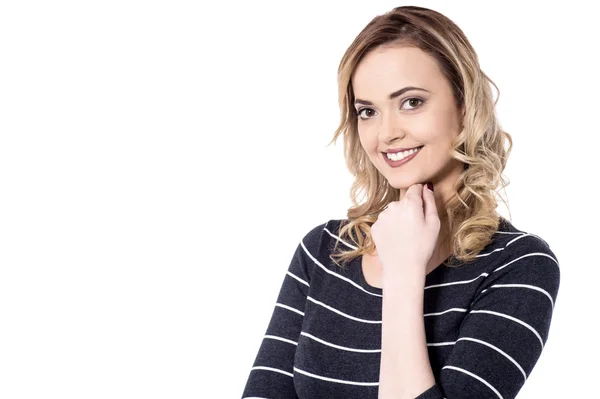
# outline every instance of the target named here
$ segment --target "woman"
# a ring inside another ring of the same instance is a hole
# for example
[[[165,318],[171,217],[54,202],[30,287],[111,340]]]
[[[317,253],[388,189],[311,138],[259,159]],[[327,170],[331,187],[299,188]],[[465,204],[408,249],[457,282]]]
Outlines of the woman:
[[[489,80],[479,67],[477,56],[462,31],[448,17],[421,7],[399,7],[373,19],[353,41],[340,62],[338,77],[342,121],[332,141],[343,134],[347,164],[355,179],[352,191],[354,206],[348,210],[348,219],[327,221],[308,232],[298,246],[285,277],[273,314],[243,393],[243,398],[416,398],[421,399],[514,398],[530,374],[546,343],[561,278],[556,256],[540,237],[521,231],[497,213],[496,189],[507,184],[502,176],[512,145],[511,136],[502,130],[496,118]],[[358,192],[363,191],[365,201],[357,202]]]

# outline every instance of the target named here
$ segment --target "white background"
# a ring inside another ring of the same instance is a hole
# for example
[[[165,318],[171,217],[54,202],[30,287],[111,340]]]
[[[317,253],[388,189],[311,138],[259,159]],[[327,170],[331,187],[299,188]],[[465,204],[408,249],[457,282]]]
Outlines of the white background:
[[[511,183],[506,191],[515,227],[544,237],[561,262],[562,280],[547,347],[518,398],[590,397],[597,394],[596,379],[600,350],[596,342],[598,260],[597,163],[599,62],[593,57],[600,31],[591,2],[363,1],[246,2],[150,1],[19,1],[0,2],[0,398],[239,398],[267,326],[283,278],[299,240],[316,225],[347,215],[351,180],[342,156],[342,142],[326,148],[338,123],[336,72],[341,56],[357,34],[375,16],[403,4],[425,5],[446,14],[464,30],[479,55],[482,68],[500,87],[498,114],[503,127],[513,135],[515,145],[506,172]]]

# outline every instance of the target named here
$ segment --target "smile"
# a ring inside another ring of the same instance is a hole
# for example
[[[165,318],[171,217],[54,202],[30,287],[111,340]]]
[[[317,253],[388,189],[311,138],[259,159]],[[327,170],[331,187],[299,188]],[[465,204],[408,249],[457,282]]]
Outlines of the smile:
[[[412,149],[398,153],[394,154],[388,153],[382,153],[383,158],[385,159],[386,163],[392,167],[398,167],[408,162],[414,158],[419,153],[423,146]]]

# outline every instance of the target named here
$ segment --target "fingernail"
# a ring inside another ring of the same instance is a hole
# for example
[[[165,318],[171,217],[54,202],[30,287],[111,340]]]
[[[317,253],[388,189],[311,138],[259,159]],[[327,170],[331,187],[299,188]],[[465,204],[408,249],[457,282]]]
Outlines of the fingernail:
[[[428,189],[432,191],[432,192],[434,191],[433,184],[430,182],[428,182],[427,185]]]

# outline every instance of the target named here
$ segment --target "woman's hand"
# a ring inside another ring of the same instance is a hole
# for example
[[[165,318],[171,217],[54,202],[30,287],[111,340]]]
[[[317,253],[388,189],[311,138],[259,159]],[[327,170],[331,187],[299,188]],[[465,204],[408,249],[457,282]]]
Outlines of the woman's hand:
[[[371,230],[372,235],[380,261],[384,270],[388,268],[403,272],[409,267],[422,266],[424,275],[428,263],[434,252],[440,228],[440,222],[433,192],[422,184],[416,184],[409,187],[404,197],[399,201],[392,202],[380,213],[376,222],[372,225]]]

